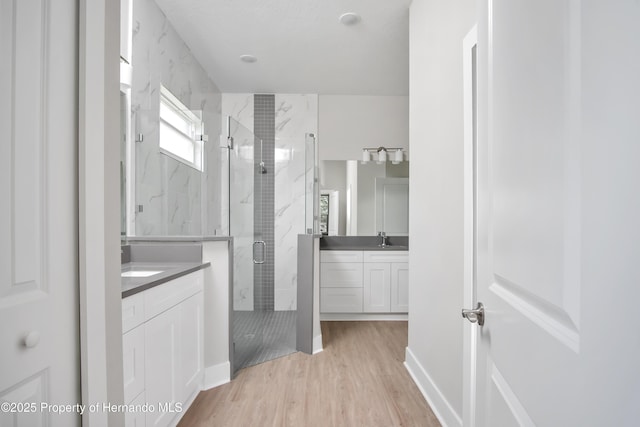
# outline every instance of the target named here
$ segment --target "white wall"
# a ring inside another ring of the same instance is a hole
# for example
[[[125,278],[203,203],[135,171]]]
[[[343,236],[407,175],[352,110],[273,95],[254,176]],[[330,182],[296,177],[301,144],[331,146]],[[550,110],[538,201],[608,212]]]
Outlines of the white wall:
[[[397,147],[409,149],[409,96],[363,96],[341,95],[318,95],[319,109],[318,108],[319,120],[318,124],[319,146],[319,160],[356,160],[361,158],[362,148],[367,147]]]
[[[410,11],[410,142],[412,154],[410,166],[410,233],[411,237],[409,331],[407,354],[407,365],[440,419],[445,425],[460,425],[462,412],[462,342],[463,324],[460,315],[463,297],[463,144],[462,41],[475,22],[475,2],[459,0],[413,0]]]
[[[204,241],[203,246],[203,262],[211,262],[211,267],[204,270],[205,276],[204,303],[205,310],[204,315],[204,359],[205,375],[204,388],[208,389],[230,381],[231,374],[229,356],[229,310],[230,306],[229,283],[230,277],[229,260],[229,249],[230,243],[226,241]]]

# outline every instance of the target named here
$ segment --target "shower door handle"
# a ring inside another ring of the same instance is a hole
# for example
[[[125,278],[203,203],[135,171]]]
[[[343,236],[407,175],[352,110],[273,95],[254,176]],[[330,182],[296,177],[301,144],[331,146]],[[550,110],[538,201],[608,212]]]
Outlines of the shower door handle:
[[[261,240],[262,241],[254,241],[253,244],[253,263],[256,264],[264,264],[266,259],[266,255],[267,247],[266,242]],[[263,247],[262,254],[262,260],[260,261],[256,260],[256,245],[259,245],[260,243]]]

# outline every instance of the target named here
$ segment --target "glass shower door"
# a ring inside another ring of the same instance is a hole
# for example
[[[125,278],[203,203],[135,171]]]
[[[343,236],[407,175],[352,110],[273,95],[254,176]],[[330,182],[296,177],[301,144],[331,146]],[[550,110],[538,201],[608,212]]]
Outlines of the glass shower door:
[[[266,244],[256,232],[255,224],[260,222],[262,218],[261,197],[256,197],[262,190],[262,176],[256,156],[260,148],[260,140],[249,130],[232,118],[227,119],[227,141],[229,156],[229,172],[228,213],[229,235],[234,236],[233,287],[233,313],[232,317],[233,357],[233,367],[234,373],[241,368],[252,365],[252,360],[260,350],[263,340],[264,313],[258,304],[261,285],[263,264],[266,257]]]

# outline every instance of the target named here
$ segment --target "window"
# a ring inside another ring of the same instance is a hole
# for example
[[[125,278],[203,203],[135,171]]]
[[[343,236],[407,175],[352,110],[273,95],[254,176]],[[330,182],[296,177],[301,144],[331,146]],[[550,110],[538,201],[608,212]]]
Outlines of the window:
[[[203,132],[203,124],[201,119],[196,113],[191,111],[183,104],[168,90],[161,85],[160,108],[159,145],[162,153],[167,155],[200,171],[203,171],[202,152],[202,146],[204,137]]]

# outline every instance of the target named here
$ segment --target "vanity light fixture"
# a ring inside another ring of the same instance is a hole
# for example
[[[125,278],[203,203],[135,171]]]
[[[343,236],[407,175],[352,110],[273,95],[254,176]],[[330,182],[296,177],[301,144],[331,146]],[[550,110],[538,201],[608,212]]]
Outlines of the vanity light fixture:
[[[377,148],[363,148],[362,158],[361,163],[364,164],[372,160],[372,155],[377,155],[376,163],[381,164],[386,161],[390,158],[393,164],[398,164],[404,160],[403,148],[389,148],[381,146]]]

